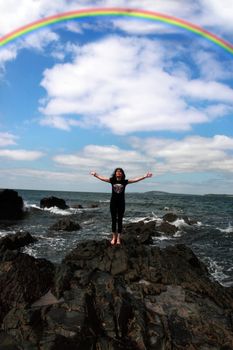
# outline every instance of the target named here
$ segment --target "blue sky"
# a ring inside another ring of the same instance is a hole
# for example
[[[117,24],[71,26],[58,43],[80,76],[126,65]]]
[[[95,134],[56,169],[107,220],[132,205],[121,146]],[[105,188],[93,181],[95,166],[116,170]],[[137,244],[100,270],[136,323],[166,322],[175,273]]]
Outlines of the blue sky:
[[[92,19],[74,20],[47,27],[19,38],[0,49],[0,188],[11,188],[84,191],[109,191],[107,185],[90,176],[90,171],[94,170],[103,175],[110,176],[115,167],[124,167],[128,179],[141,175],[152,170],[154,177],[130,186],[129,191],[145,191],[158,190],[179,193],[203,194],[208,193],[222,193],[233,194],[233,119],[233,55],[201,37],[173,26],[152,21],[126,18],[97,17]],[[233,3],[229,0],[212,0],[196,1],[178,0],[144,1],[130,0],[128,7],[153,11],[183,19],[200,26],[233,43]],[[125,7],[125,2],[119,0],[91,1],[55,1],[51,4],[44,0],[23,0],[20,7],[15,0],[7,4],[0,4],[0,36],[30,22],[66,11],[92,8]]]

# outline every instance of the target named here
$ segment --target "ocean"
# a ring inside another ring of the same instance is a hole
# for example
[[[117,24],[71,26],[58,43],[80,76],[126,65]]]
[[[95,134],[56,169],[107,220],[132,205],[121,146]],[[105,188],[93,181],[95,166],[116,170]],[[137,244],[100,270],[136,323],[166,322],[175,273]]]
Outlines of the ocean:
[[[233,196],[217,195],[193,195],[173,194],[157,192],[148,192],[144,193],[126,193],[126,210],[124,220],[125,224],[142,220],[147,221],[160,221],[165,213],[172,212],[196,221],[192,226],[188,225],[181,219],[173,223],[180,229],[172,236],[162,235],[153,239],[153,244],[161,248],[180,243],[187,245],[192,249],[199,259],[203,261],[214,279],[225,286],[233,286]],[[0,237],[23,230],[27,231],[38,239],[37,243],[24,248],[24,252],[39,258],[45,258],[55,263],[59,263],[71,249],[75,247],[77,243],[84,240],[111,238],[111,220],[109,208],[110,193],[72,192],[26,190],[17,190],[18,194],[23,197],[26,214],[24,219],[7,226],[0,226]],[[64,216],[69,216],[72,221],[78,222],[81,226],[81,230],[70,232],[55,232],[49,228]],[[61,210],[57,208],[40,209],[40,202],[41,198],[53,196],[64,199],[70,208],[66,210]],[[80,204],[83,208],[76,208]]]

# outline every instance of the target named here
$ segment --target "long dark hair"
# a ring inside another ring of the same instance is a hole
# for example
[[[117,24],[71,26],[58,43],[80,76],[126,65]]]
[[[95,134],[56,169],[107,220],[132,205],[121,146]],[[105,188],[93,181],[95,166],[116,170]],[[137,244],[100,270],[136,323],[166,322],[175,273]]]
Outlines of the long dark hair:
[[[125,180],[125,173],[123,169],[121,168],[116,168],[113,173],[111,177],[112,180],[116,181],[116,174],[117,170],[120,170],[122,172],[122,176],[121,180]]]

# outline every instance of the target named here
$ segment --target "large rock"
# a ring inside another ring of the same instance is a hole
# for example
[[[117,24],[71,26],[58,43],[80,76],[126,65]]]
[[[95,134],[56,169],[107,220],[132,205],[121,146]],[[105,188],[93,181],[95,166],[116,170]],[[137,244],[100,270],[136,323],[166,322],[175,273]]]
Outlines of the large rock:
[[[43,259],[36,259],[28,255],[18,252],[13,253],[15,254],[5,255],[0,264],[0,320],[5,316],[10,309],[15,308],[22,308],[35,301],[45,293],[51,286],[53,277],[54,267],[52,263]]]
[[[24,205],[22,197],[18,195],[17,191],[9,189],[3,189],[5,190],[0,190],[0,220],[15,220],[20,219],[22,218],[24,213],[23,210]]]
[[[31,233],[25,232],[18,232],[15,234],[10,234],[0,239],[0,253],[1,253],[6,250],[15,250],[35,242],[38,240],[36,239],[29,234]]]
[[[163,217],[163,221],[171,223],[176,221],[177,220],[183,220],[184,222],[185,223],[189,225],[197,224],[197,221],[189,218],[190,217],[178,215],[170,212],[170,213],[165,214]]]
[[[99,349],[118,350],[172,350],[233,350],[233,331],[232,327],[233,307],[232,289],[225,288],[216,282],[212,281],[205,266],[190,249],[183,245],[171,246],[164,249],[140,244],[137,240],[125,241],[123,246],[111,246],[107,240],[100,241],[87,241],[77,245],[54,270],[44,264],[43,275],[40,269],[35,270],[36,260],[25,256],[23,266],[19,255],[19,261],[7,261],[1,268],[0,280],[6,274],[4,281],[14,292],[5,292],[0,283],[0,298],[2,305],[6,305],[2,327],[5,333],[3,339],[9,336],[10,342],[14,341],[20,349],[61,350]],[[42,290],[46,290],[50,286],[54,297],[46,300],[46,295],[41,298]],[[34,278],[30,298],[28,286],[32,273]],[[41,299],[34,302],[36,296]],[[22,265],[27,272],[23,273]],[[21,286],[25,285],[26,293]],[[50,271],[50,285],[48,280]],[[54,272],[53,283],[51,277]],[[16,282],[16,288],[12,282]]]
[[[73,231],[80,230],[81,228],[81,227],[78,223],[71,220],[69,219],[71,218],[64,218],[53,224],[50,228],[51,230],[64,231]]]
[[[50,197],[48,197],[41,199],[40,203],[40,207],[43,208],[58,207],[56,208],[63,209],[68,209],[69,207],[68,205],[67,207],[65,200],[63,199],[52,196]]]
[[[137,240],[139,242],[143,244],[151,244],[154,242],[153,241],[152,237],[160,235],[158,231],[156,230],[155,225],[156,225],[154,221],[149,222],[147,223],[143,221],[138,221],[140,222],[126,224],[124,227],[124,233],[122,236],[122,240],[126,242],[129,242],[133,240]]]

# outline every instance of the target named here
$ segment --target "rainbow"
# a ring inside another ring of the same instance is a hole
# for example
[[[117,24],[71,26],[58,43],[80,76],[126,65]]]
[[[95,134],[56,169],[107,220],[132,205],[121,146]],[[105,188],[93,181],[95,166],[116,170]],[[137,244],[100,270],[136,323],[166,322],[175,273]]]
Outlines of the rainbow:
[[[138,18],[155,21],[172,25],[176,26],[194,33],[216,44],[227,51],[233,54],[233,45],[224,40],[208,31],[198,26],[184,20],[175,17],[162,14],[156,12],[125,8],[91,8],[93,9],[88,9],[72,11],[58,14],[44,18],[40,20],[30,23],[19,28],[1,37],[0,38],[0,47],[1,47],[26,34],[47,26],[57,23],[70,20],[77,19],[94,17],[103,16],[123,16],[135,18]]]

